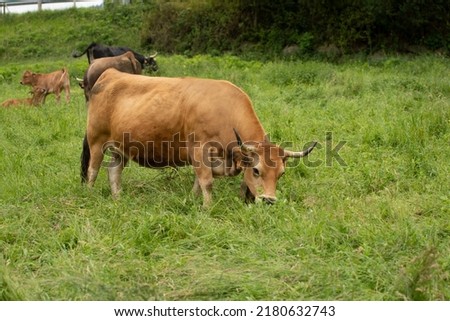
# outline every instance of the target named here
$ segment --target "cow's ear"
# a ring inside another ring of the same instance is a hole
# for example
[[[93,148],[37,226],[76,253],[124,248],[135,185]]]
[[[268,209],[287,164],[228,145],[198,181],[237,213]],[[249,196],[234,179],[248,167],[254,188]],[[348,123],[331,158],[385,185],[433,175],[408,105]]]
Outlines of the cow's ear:
[[[244,168],[243,160],[245,156],[242,152],[241,148],[239,147],[235,147],[232,151],[232,155],[233,161],[237,170],[242,170],[243,166]]]
[[[248,153],[247,151],[243,150],[239,147],[235,147],[234,149],[233,147],[233,161],[238,169],[241,169],[245,167],[250,167],[254,166],[255,162],[258,158],[258,155],[254,153]]]

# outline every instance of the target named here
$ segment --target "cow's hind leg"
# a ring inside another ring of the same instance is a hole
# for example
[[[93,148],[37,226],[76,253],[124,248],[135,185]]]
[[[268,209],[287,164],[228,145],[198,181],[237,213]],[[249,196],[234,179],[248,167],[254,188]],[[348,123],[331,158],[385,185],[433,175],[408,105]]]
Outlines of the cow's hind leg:
[[[121,175],[123,170],[127,163],[128,159],[116,150],[111,149],[111,160],[108,166],[108,176],[112,194],[115,199],[119,196],[121,189]]]
[[[89,164],[87,172],[87,184],[90,188],[91,187],[93,186],[96,179],[104,157],[102,145],[100,144],[94,144],[90,146],[90,157]]]
[[[60,90],[55,90],[54,92],[56,99],[57,103],[61,102],[60,101],[60,92],[61,94]]]
[[[65,93],[66,103],[69,103],[70,101],[70,85],[66,85],[68,86],[65,86],[64,91],[65,89]]]
[[[195,179],[192,191],[195,195],[200,195],[201,191],[201,189],[199,183],[197,173],[195,176]]]

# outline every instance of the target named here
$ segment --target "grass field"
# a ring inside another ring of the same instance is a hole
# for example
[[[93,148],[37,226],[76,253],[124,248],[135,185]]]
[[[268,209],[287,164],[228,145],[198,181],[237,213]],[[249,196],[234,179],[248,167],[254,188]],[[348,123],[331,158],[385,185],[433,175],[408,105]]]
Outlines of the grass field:
[[[86,121],[86,111],[83,95],[73,77],[80,76],[86,65],[86,61],[66,58],[16,61],[0,65],[0,101],[27,96],[28,89],[19,84],[21,73],[28,68],[44,73],[68,65],[72,78],[72,101],[57,105],[52,95],[42,108],[19,107],[0,110],[0,299],[39,300],[450,300],[450,165],[450,78],[449,59],[440,57],[383,57],[376,60],[351,60],[338,64],[315,61],[249,61],[230,56],[159,57],[160,76],[195,76],[230,80],[248,93],[263,124],[273,141],[299,150],[314,139],[320,143],[309,159],[315,164],[293,163],[278,184],[278,201],[275,205],[245,204],[239,197],[240,177],[215,180],[212,208],[202,209],[202,200],[192,195],[193,168],[153,170],[132,165],[125,169],[123,177],[123,194],[119,201],[112,201],[105,170],[101,171],[95,187],[90,191],[80,184],[79,160]]]

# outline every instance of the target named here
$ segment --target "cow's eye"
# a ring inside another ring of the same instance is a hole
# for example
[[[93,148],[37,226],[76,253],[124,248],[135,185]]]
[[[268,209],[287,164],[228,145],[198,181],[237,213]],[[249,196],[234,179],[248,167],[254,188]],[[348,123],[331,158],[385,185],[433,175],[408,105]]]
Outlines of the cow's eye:
[[[253,173],[254,177],[259,177],[260,175],[260,173],[258,169],[257,168],[253,168]]]

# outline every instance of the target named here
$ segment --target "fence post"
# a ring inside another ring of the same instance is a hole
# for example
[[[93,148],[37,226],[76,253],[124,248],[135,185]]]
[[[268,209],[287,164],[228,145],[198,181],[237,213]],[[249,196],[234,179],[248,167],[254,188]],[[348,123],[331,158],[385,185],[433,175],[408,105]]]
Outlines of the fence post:
[[[37,2],[38,6],[38,11],[41,11],[42,9],[42,0],[38,0]]]

